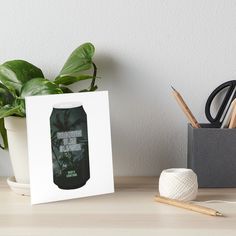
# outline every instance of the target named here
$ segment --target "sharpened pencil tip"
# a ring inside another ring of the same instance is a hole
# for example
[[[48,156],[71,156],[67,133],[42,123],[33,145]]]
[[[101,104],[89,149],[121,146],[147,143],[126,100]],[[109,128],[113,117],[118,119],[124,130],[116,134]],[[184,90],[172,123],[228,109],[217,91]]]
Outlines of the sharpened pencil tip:
[[[219,212],[216,212],[216,216],[223,216],[223,214]]]
[[[176,91],[174,87],[172,85],[171,88],[175,91]]]

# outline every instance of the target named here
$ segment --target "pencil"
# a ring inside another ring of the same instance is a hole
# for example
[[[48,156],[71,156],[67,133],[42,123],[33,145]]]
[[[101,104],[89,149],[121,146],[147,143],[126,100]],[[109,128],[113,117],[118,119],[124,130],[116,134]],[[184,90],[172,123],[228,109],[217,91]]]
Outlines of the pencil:
[[[223,216],[223,214],[218,211],[215,210],[210,208],[193,204],[177,200],[164,197],[159,196],[155,196],[155,201],[166,204],[175,206],[181,208],[182,208],[196,212],[212,216]]]
[[[233,107],[233,109],[230,121],[229,127],[230,129],[235,128],[236,128],[236,106],[235,101],[236,101],[235,99],[232,103]]]
[[[173,90],[173,94],[176,100],[187,117],[191,124],[194,128],[201,128],[201,127],[197,121],[189,108],[182,97],[176,89],[174,89],[171,85],[171,87]]]

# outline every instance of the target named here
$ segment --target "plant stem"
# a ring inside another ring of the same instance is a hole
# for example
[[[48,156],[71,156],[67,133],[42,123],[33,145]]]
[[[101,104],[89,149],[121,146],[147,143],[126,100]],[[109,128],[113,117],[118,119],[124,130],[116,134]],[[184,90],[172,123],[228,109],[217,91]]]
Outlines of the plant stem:
[[[95,83],[97,72],[97,68],[94,62],[92,62],[93,68],[94,68],[93,77],[90,88],[90,91],[94,91]]]

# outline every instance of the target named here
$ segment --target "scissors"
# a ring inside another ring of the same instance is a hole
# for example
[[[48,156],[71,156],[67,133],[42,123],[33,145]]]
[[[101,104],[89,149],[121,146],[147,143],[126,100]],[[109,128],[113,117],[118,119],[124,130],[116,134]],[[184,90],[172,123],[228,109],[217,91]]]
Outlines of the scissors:
[[[212,125],[214,127],[220,127],[224,119],[232,101],[236,98],[236,80],[231,80],[220,85],[212,92],[208,98],[208,99],[205,106],[205,114],[208,120]],[[217,95],[224,89],[227,89],[226,93],[220,106],[215,117],[212,116],[211,112],[211,108],[212,102]]]

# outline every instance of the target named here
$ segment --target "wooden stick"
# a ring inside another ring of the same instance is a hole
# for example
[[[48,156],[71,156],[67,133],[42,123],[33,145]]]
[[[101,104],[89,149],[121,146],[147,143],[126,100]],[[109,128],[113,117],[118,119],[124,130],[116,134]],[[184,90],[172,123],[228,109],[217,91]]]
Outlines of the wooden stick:
[[[235,103],[233,104],[233,108],[232,115],[230,121],[229,128],[236,128],[236,109],[235,100],[231,103]]]
[[[234,108],[236,104],[236,99],[234,99],[231,103],[229,107],[228,111],[227,111],[222,123],[221,128],[229,128],[229,124],[232,117],[232,115]]]
[[[223,216],[223,214],[213,209],[202,206],[196,205],[189,203],[181,201],[168,198],[159,196],[155,196],[155,201],[166,204],[172,205],[177,207],[182,208],[193,211],[200,213],[209,215],[214,216]]]
[[[187,117],[191,124],[194,128],[201,128],[201,127],[197,121],[189,108],[185,102],[182,97],[178,92],[177,90],[176,90],[171,86],[173,90],[173,94],[176,100]]]

